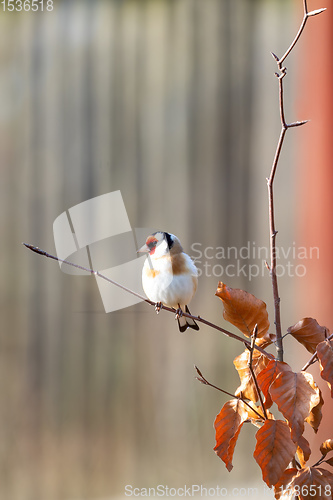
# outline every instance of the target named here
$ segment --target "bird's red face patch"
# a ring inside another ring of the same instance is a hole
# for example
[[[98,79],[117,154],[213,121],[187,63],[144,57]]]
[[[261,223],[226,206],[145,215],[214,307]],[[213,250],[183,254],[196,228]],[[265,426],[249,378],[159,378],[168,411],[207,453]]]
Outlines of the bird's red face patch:
[[[152,255],[154,254],[158,241],[154,236],[147,237],[146,244],[149,250],[149,254]]]

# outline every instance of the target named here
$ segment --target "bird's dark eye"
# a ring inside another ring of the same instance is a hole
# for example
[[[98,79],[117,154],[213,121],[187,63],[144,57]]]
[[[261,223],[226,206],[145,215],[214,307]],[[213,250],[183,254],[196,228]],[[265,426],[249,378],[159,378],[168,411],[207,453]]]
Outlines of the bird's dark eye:
[[[156,238],[148,238],[146,242],[146,244],[149,249],[150,250],[154,249],[156,246],[157,242]]]

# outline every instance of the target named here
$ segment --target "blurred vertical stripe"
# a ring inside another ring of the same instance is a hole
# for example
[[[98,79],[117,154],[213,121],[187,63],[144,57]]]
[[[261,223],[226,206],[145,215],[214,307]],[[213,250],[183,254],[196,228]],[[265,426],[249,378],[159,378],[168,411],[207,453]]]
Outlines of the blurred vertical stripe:
[[[318,248],[319,260],[316,252],[299,262],[306,266],[307,272],[302,284],[298,282],[296,308],[299,318],[310,316],[316,318],[319,324],[327,327],[332,333],[333,319],[333,258],[333,200],[332,196],[333,180],[332,158],[333,154],[332,127],[333,93],[333,14],[330,2],[323,0],[319,7],[328,9],[309,22],[302,41],[299,69],[296,83],[299,88],[297,106],[300,117],[311,120],[298,132],[297,143],[297,233],[297,241],[300,246]],[[325,398],[322,423],[315,437],[310,432],[308,438],[313,449],[313,460],[318,460],[321,455],[318,447],[332,431],[333,403],[328,386],[319,376],[319,370],[317,364],[310,368]],[[303,355],[304,365],[310,356]]]

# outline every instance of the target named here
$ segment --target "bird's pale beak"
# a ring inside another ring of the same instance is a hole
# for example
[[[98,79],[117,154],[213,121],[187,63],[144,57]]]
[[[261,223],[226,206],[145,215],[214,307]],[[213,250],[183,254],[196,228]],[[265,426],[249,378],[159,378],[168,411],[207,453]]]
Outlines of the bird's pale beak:
[[[137,250],[137,253],[149,253],[150,250],[149,249],[147,245],[145,243],[141,248]]]

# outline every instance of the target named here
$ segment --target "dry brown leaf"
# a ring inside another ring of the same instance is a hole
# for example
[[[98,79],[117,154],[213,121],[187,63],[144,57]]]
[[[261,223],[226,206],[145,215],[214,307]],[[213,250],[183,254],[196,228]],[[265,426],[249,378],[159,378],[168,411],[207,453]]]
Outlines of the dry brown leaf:
[[[266,367],[261,371],[257,374],[257,380],[259,387],[263,394],[265,398],[265,407],[270,408],[273,403],[269,392],[269,388],[272,383],[281,372],[286,371],[292,371],[291,367],[287,363],[281,362],[277,360],[270,360]]]
[[[327,439],[321,444],[320,449],[321,452],[323,456],[324,456],[328,455],[326,454],[333,450],[333,439]]]
[[[290,371],[286,371],[279,374],[270,387],[269,391],[273,401],[276,403],[280,411],[287,420],[291,429],[291,435],[294,442],[297,443],[304,430],[304,421],[309,415],[312,409],[320,403],[319,389],[315,388],[312,375],[306,372],[295,373]]]
[[[327,335],[328,329],[319,325],[315,319],[311,318],[304,318],[293,326],[289,327],[287,331],[311,353],[313,354],[316,350],[318,343],[324,341]]]
[[[261,338],[257,338],[255,344],[264,349],[269,345],[276,341],[276,334],[267,332],[267,333],[262,336]]]
[[[241,384],[237,389],[235,393],[236,396],[240,396],[246,399],[248,399],[254,402],[258,402],[258,396],[254,381],[250,370],[248,366],[250,352],[247,348],[243,353],[235,358],[233,362],[235,367],[238,372],[240,378]],[[252,365],[254,372],[256,376],[268,365],[269,359],[257,350],[253,351]]]
[[[299,471],[290,484],[290,489],[298,496],[300,500],[307,500],[311,499],[320,500],[325,499],[332,500],[333,482],[333,474],[326,470],[321,468],[307,467]]]
[[[287,487],[299,470],[295,468],[289,468],[284,471],[284,472],[279,480],[274,487],[274,489],[275,499],[282,500],[287,500],[291,499],[293,495],[291,490]]]
[[[254,457],[262,471],[263,479],[268,486],[271,487],[277,484],[286,468],[295,454],[297,448],[296,444],[292,441],[289,427],[283,420],[266,420],[263,426],[256,433],[257,444],[254,453]]]
[[[317,405],[312,408],[308,417],[305,419],[308,424],[312,427],[315,433],[317,433],[320,424],[322,419],[322,412],[321,410],[324,403],[320,389],[316,387],[319,393],[320,401]]]
[[[331,392],[331,397],[333,397],[333,347],[332,342],[326,340],[317,345],[317,354],[320,364],[321,373],[321,377],[327,382],[330,388]]]
[[[216,442],[214,449],[216,453],[224,462],[229,472],[233,469],[232,460],[235,446],[242,426],[248,415],[246,409],[246,407],[242,401],[238,399],[234,399],[225,403],[220,412],[217,416],[214,423]]]
[[[306,463],[309,459],[311,454],[311,449],[309,443],[305,438],[304,436],[301,436],[298,442],[297,455],[299,459],[299,461],[302,467],[304,467]]]
[[[268,333],[269,325],[268,314],[265,303],[251,294],[243,290],[230,288],[222,282],[219,282],[217,290],[215,295],[219,297],[223,301],[224,307],[223,318],[238,328],[246,337],[250,337],[256,325],[258,326],[258,339],[263,337]],[[269,338],[266,339],[268,342]]]
[[[331,458],[330,458],[326,460],[325,459],[325,463],[326,463],[331,466],[333,467],[333,457]]]

